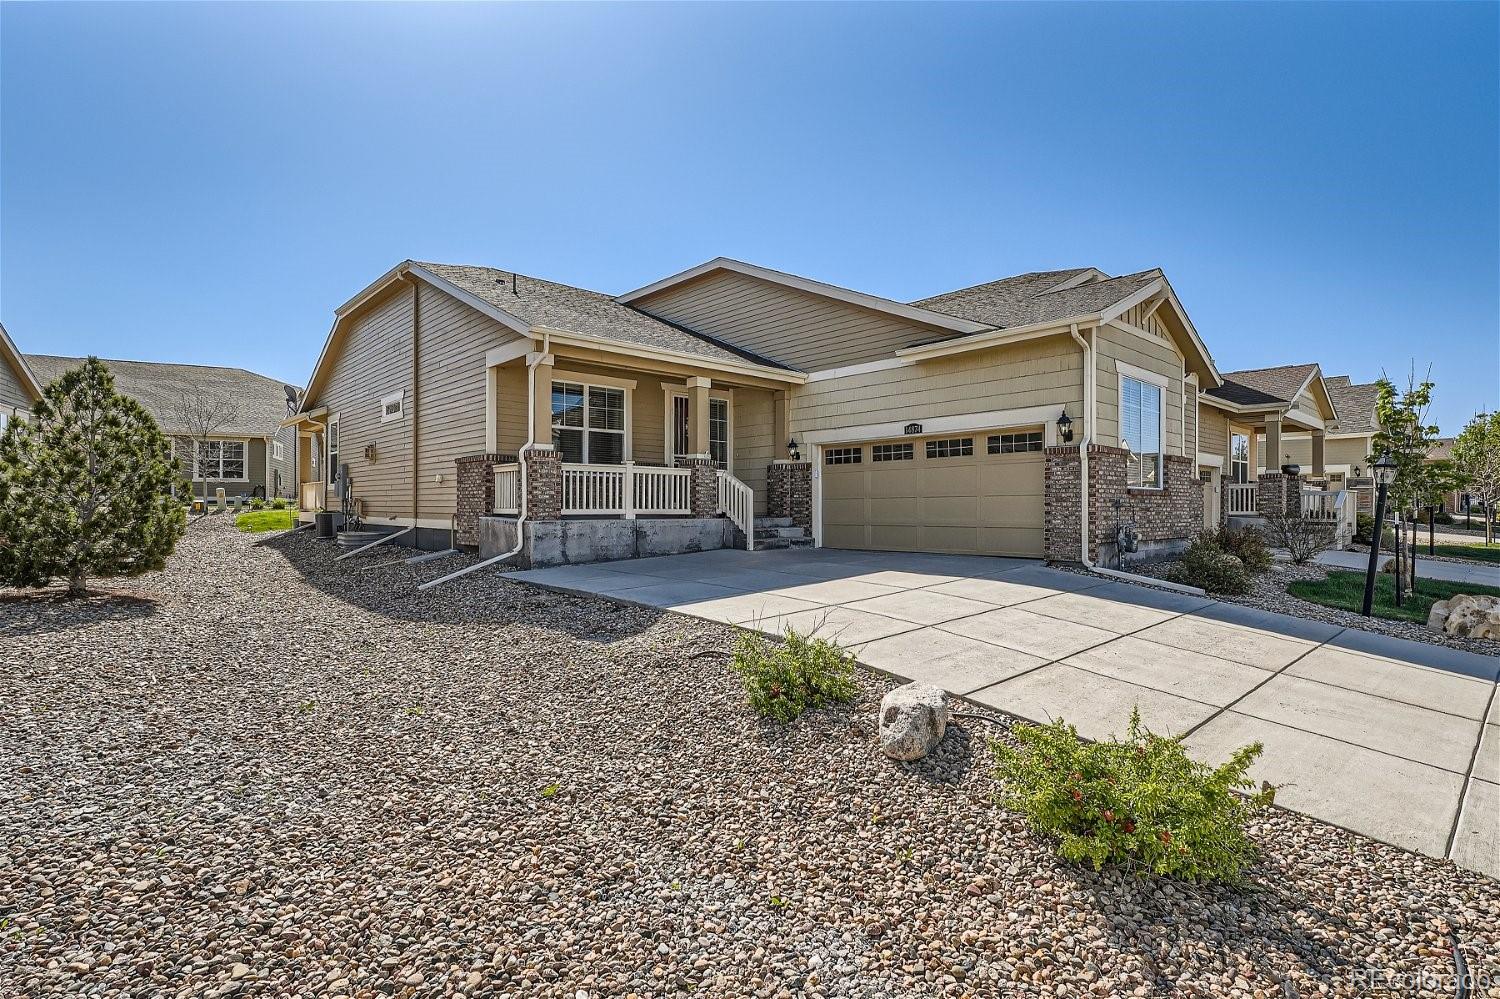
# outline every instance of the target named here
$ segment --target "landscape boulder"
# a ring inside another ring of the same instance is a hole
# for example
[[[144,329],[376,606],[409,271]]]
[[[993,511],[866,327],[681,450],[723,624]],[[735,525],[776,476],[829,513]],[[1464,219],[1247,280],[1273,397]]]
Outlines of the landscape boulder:
[[[943,739],[948,718],[947,693],[941,689],[926,683],[914,682],[896,688],[885,695],[880,708],[880,740],[882,752],[894,759],[911,761],[923,758]]]
[[[1436,601],[1429,612],[1428,626],[1451,636],[1493,640],[1500,640],[1500,597],[1484,595],[1460,594],[1446,600]]]

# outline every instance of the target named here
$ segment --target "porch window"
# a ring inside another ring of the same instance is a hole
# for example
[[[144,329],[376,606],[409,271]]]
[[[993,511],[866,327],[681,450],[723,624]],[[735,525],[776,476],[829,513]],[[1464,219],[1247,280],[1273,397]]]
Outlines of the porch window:
[[[625,460],[626,395],[623,389],[556,381],[552,385],[552,438],[563,463],[620,464]]]
[[[708,452],[713,463],[718,468],[729,469],[730,412],[728,399],[716,397],[709,397],[709,443]],[[672,418],[672,451],[674,460],[688,456],[691,413],[689,396],[674,394],[671,398]]]
[[[1245,435],[1235,434],[1231,436],[1230,457],[1232,482],[1241,484],[1249,481],[1249,458],[1248,439]]]
[[[1122,374],[1120,407],[1121,439],[1130,452],[1127,461],[1127,486],[1143,488],[1160,488],[1162,484],[1162,450],[1163,388]]]

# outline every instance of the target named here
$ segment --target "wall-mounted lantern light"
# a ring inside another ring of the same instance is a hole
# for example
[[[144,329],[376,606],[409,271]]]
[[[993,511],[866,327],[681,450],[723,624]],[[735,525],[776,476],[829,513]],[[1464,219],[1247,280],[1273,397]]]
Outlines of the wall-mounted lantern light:
[[[791,460],[796,461],[800,460],[801,456],[800,451],[800,446],[794,435],[787,441],[787,449]]]
[[[1057,420],[1057,424],[1059,440],[1064,443],[1068,443],[1073,440],[1072,423],[1073,422],[1064,410]]]

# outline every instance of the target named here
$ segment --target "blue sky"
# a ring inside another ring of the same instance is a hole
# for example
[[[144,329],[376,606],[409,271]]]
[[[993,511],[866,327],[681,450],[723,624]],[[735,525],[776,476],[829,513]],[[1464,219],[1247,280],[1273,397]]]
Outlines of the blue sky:
[[[1493,4],[840,6],[10,5],[0,6],[0,318],[26,351],[242,365],[298,384],[306,380],[338,303],[405,257],[495,265],[604,291],[622,292],[721,253],[904,301],[1027,270],[1092,264],[1114,273],[1163,266],[1223,370],[1308,361],[1362,380],[1432,362],[1444,430],[1500,400],[1500,93],[1500,8]]]

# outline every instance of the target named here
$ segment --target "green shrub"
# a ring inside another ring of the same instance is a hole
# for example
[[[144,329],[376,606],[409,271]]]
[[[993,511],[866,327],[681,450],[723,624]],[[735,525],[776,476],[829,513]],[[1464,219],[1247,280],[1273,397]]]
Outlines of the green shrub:
[[[1226,526],[1217,530],[1203,532],[1202,536],[1213,543],[1223,551],[1239,558],[1248,573],[1257,574],[1267,571],[1272,563],[1272,556],[1262,534],[1253,528],[1235,529]]]
[[[1190,759],[1178,740],[1156,736],[1143,729],[1135,709],[1126,739],[1087,744],[1061,719],[1047,726],[1017,725],[1013,730],[1018,748],[994,740],[992,748],[1004,806],[1024,814],[1033,830],[1057,839],[1057,854],[1071,861],[1090,861],[1096,869],[1113,862],[1135,870],[1185,879],[1237,882],[1255,854],[1243,826],[1252,811],[1273,801],[1274,788],[1247,798],[1234,791],[1253,788],[1247,769],[1263,750],[1259,742],[1239,749],[1225,764],[1215,769]]]
[[[1358,513],[1356,517],[1356,531],[1352,540],[1357,543],[1369,546],[1372,542],[1374,527],[1374,519],[1372,514]],[[1393,550],[1395,545],[1395,534],[1391,528],[1387,527],[1382,532],[1381,546],[1383,550]]]
[[[259,511],[260,510],[265,509],[266,505],[265,501],[257,496],[251,499],[249,506],[251,510]]]
[[[1225,551],[1206,537],[1200,536],[1192,542],[1182,557],[1181,563],[1174,576],[1176,581],[1201,588],[1207,592],[1219,594],[1243,594],[1250,590],[1250,576],[1240,558]]]
[[[284,498],[278,497],[270,500],[270,508],[274,510],[281,510],[289,508],[290,505],[288,500]]]
[[[785,724],[794,720],[808,709],[852,700],[858,691],[853,676],[853,657],[833,641],[801,634],[788,628],[779,644],[747,629],[742,631],[735,649],[732,666],[741,677],[751,706],[756,712]]]

